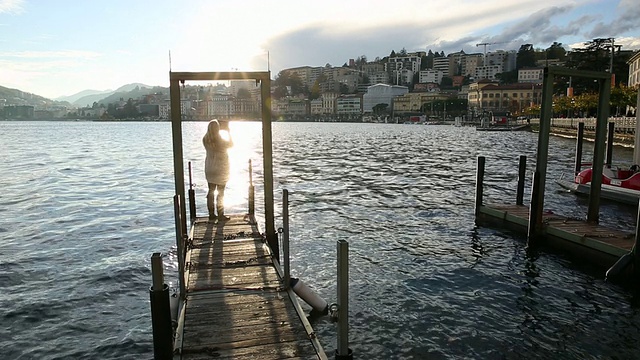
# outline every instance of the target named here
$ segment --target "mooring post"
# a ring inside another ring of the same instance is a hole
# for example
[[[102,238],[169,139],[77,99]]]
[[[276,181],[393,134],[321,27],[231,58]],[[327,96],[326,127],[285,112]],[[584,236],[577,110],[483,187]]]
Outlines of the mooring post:
[[[282,242],[284,262],[284,283],[285,289],[288,289],[290,285],[290,265],[289,242],[289,213],[288,209],[289,205],[288,196],[288,190],[284,188],[283,193],[283,227]]]
[[[614,123],[613,121],[608,123],[607,143],[606,152],[606,159],[605,164],[607,168],[611,168],[612,165],[613,149],[615,125],[615,121]]]
[[[191,220],[197,219],[196,218],[196,211],[195,194],[195,190],[193,189],[192,172],[192,166],[191,161],[188,162],[189,178],[189,188],[188,192],[189,202],[189,206],[190,216]]]
[[[634,281],[637,283],[640,278],[640,259],[638,255],[638,248],[640,241],[640,199],[638,205],[638,210],[636,220],[635,238],[634,244],[632,248],[631,253],[633,260],[633,271]]]
[[[337,271],[337,277],[338,283],[337,292],[338,318],[338,327],[337,332],[338,340],[337,349],[335,355],[335,360],[353,360],[353,351],[349,349],[348,330],[348,317],[349,313],[348,300],[349,270],[349,262],[348,258],[349,246],[347,241],[340,239],[337,243],[338,264]]]
[[[582,165],[581,161],[582,161],[583,140],[584,134],[584,122],[579,122],[578,125],[575,156],[575,168],[574,175],[578,175],[580,173]]]
[[[149,290],[150,294],[151,313],[154,350],[154,359],[173,359],[173,341],[169,291],[169,286],[164,283],[162,257],[160,253],[154,253],[151,258],[152,276],[152,286]]]
[[[485,165],[485,157],[480,155],[477,159],[477,166],[476,187],[476,191],[475,212],[475,216],[478,217],[480,213],[480,208],[483,202],[483,185]]]
[[[248,207],[248,211],[249,215],[255,215],[255,189],[253,184],[252,171],[252,161],[250,158],[248,167],[249,175],[249,186],[248,203],[249,201]]]
[[[541,212],[539,207],[542,203],[539,198],[541,196],[540,187],[540,174],[537,170],[536,172],[534,172],[531,196],[529,215],[528,229],[527,236],[527,247],[530,248],[536,245],[537,241],[538,241],[541,223]]]
[[[174,208],[176,231],[176,245],[178,262],[179,270],[179,281],[180,297],[184,298],[185,294],[184,267],[185,256],[184,251],[184,235],[182,232],[182,227],[180,226],[182,222],[181,215],[181,203],[179,195],[174,195]]]
[[[516,199],[516,205],[523,205],[524,189],[526,170],[526,159],[527,159],[525,155],[521,155],[519,158],[519,166],[518,181]]]

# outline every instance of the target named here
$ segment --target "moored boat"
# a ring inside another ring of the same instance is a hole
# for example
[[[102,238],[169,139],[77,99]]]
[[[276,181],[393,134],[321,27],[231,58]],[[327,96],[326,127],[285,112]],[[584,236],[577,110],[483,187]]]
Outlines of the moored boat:
[[[605,167],[603,170],[601,190],[601,197],[607,199],[630,204],[637,204],[640,199],[640,166],[634,165],[629,168],[613,168]],[[579,172],[572,181],[561,179],[557,181],[559,185],[568,190],[580,194],[589,195],[592,178],[592,167]]]

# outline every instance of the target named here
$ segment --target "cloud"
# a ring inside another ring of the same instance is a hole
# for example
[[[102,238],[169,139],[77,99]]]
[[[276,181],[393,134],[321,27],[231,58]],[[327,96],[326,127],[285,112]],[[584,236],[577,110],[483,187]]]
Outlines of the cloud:
[[[13,14],[18,14],[23,12],[23,6],[22,8],[23,0],[0,0],[0,14],[6,13]]]
[[[616,10],[616,19],[609,23],[599,22],[594,26],[592,30],[588,35],[592,38],[602,38],[615,37],[621,34],[624,34],[630,31],[637,30],[640,19],[640,6],[638,6],[637,1],[627,0],[621,0]]]
[[[0,58],[13,58],[36,59],[66,58],[85,59],[90,59],[99,57],[102,54],[95,52],[91,51],[75,50],[62,50],[60,51],[24,51],[4,52],[0,52]]]

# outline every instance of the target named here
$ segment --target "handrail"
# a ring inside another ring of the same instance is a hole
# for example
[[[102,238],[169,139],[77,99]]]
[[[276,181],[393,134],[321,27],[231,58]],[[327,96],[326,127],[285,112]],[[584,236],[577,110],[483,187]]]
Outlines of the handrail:
[[[577,129],[579,123],[584,123],[585,130],[590,130],[594,131],[596,127],[596,117],[590,117],[588,118],[551,118],[551,126],[554,127],[574,129]],[[615,133],[635,133],[636,123],[636,117],[610,117],[609,122],[615,123]],[[540,120],[539,118],[530,119],[531,124],[539,124]]]

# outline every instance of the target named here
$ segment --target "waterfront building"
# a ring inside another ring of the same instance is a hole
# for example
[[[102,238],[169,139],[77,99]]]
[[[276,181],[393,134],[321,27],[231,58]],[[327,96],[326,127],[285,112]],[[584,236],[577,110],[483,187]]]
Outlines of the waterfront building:
[[[494,82],[485,81],[469,84],[468,97],[468,102],[470,110],[477,114],[488,111],[518,113],[528,107],[540,104],[542,96],[542,88],[541,84],[523,83],[500,85]]]
[[[34,106],[28,105],[10,105],[2,107],[6,118],[13,119],[34,119]]]
[[[438,83],[432,82],[428,82],[426,83],[422,83],[414,84],[413,92],[437,92],[440,90],[439,85]]]
[[[358,115],[362,114],[362,98],[360,95],[350,94],[348,95],[343,95],[339,96],[336,100],[336,114]]]
[[[413,92],[411,93],[407,93],[394,97],[393,102],[393,110],[396,114],[405,113],[414,113],[421,112],[423,105],[432,103],[437,100],[445,100],[450,98],[450,94],[439,92]]]
[[[489,65],[487,66],[481,66],[477,67],[474,75],[474,79],[483,79],[494,80],[496,79],[496,75],[503,72],[502,65]]]
[[[518,70],[518,83],[542,83],[543,79],[543,74],[544,68],[523,68]]]
[[[369,77],[379,73],[384,72],[384,64],[380,62],[367,62],[361,66],[361,71],[366,75]]]
[[[338,93],[332,92],[326,92],[328,93],[324,93],[321,95],[322,103],[322,114],[335,114],[335,108],[336,100],[339,95]]]
[[[363,97],[363,106],[362,111],[365,113],[369,113],[373,112],[373,107],[381,103],[387,104],[391,109],[392,99],[396,96],[402,95],[408,93],[408,87],[404,86],[380,84],[376,84],[369,87]]]
[[[170,118],[170,105],[168,99],[165,103],[159,104],[159,110],[158,108],[159,114],[159,119],[161,119],[165,120]]]
[[[636,51],[630,58],[627,62],[629,66],[628,82],[628,86],[631,87],[640,85],[640,51]]]
[[[483,54],[479,53],[472,54],[467,54],[462,57],[461,70],[461,75],[471,77],[475,76],[477,67],[482,66],[483,62]]]
[[[310,103],[310,114],[315,115],[319,115],[323,114],[323,102],[321,98],[316,98],[318,99],[311,100]]]
[[[501,67],[499,72],[506,72],[511,71],[516,69],[516,61],[517,55],[516,51],[512,50],[508,51],[500,50],[496,50],[498,51],[489,52],[486,54],[484,66],[497,66]]]
[[[381,71],[383,72],[379,72],[369,75],[369,83],[372,84],[386,84],[390,85],[389,76],[387,72]]]
[[[245,89],[249,91],[250,93],[254,88],[259,88],[256,84],[255,80],[231,80],[230,83],[230,92],[233,96],[237,96],[240,89]]]
[[[450,75],[449,70],[449,64],[450,58],[444,57],[434,57],[433,62],[433,69],[441,71],[443,75],[448,77]]]
[[[461,70],[463,59],[466,55],[463,50],[459,52],[451,53],[446,57],[449,59],[448,77],[459,75],[461,74]]]
[[[385,65],[385,69],[388,75],[393,79],[393,83],[397,85],[410,84],[413,82],[413,74],[418,73],[421,68],[421,62],[422,56],[426,56],[426,52],[412,52],[414,53],[400,54],[396,54],[396,56],[390,57]]]
[[[428,70],[423,70],[419,72],[419,83],[433,83],[440,84],[444,75],[444,72],[440,70],[430,69],[426,69]]]
[[[231,95],[227,93],[214,93],[209,101],[207,101],[207,113],[210,118],[217,118],[217,117],[225,119],[230,117],[233,113],[233,101]]]

